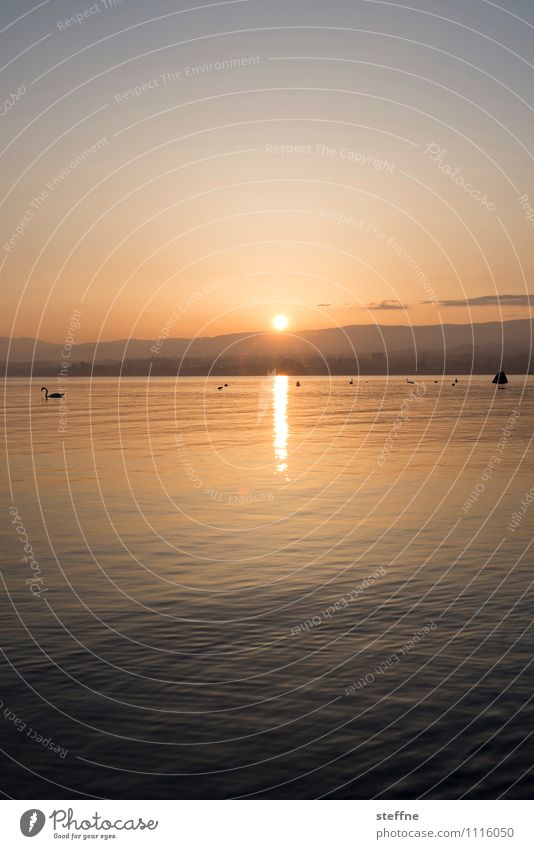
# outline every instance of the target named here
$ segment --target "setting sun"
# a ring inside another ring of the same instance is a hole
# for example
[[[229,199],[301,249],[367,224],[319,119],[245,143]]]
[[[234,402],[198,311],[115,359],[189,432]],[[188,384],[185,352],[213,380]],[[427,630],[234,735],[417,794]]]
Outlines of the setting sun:
[[[288,319],[286,315],[279,314],[274,317],[272,321],[273,326],[275,330],[281,331],[287,328],[288,324]]]

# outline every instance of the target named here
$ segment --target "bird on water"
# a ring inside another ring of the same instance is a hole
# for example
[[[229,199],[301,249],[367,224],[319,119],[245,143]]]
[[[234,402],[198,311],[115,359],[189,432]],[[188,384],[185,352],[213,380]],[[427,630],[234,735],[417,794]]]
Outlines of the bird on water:
[[[48,400],[48,398],[63,398],[65,393],[60,393],[56,392],[52,393],[49,393],[47,388],[46,387],[42,387],[40,391],[42,392],[45,391],[45,400]]]

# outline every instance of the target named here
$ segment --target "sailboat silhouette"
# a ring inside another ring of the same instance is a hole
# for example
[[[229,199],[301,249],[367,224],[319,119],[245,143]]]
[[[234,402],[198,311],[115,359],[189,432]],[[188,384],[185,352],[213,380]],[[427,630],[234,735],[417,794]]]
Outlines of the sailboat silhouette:
[[[492,381],[493,384],[504,385],[508,383],[508,380],[506,375],[504,371],[499,371],[495,376]]]

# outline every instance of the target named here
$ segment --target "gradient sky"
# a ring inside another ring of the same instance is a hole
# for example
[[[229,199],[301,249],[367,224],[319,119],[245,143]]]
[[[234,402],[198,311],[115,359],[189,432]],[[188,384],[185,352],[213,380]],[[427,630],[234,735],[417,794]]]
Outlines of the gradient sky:
[[[534,5],[528,0],[507,0],[499,5],[481,0],[414,0],[409,5],[371,0],[284,0],[246,0],[198,5],[167,0],[20,3],[1,5],[1,274],[3,297],[0,334],[63,341],[74,309],[81,312],[77,341],[157,336],[174,313],[172,336],[188,336],[266,329],[275,313],[288,314],[291,330],[371,322],[393,324],[483,321],[531,316],[534,227],[534,67],[530,62],[534,32]]]

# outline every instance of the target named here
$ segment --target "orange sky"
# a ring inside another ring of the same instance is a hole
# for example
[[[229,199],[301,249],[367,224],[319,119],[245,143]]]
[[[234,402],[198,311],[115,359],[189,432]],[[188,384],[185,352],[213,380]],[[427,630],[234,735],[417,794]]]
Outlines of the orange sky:
[[[73,310],[80,310],[78,341],[134,337],[154,338],[173,315],[173,335],[185,337],[269,328],[274,313],[288,314],[291,330],[373,322],[386,324],[483,321],[528,317],[533,265],[534,176],[529,148],[534,122],[525,100],[529,90],[523,26],[509,17],[504,31],[497,11],[474,23],[489,37],[404,12],[393,17],[377,4],[364,4],[356,18],[351,4],[340,2],[327,14],[300,3],[220,9],[193,24],[184,17],[134,28],[127,39],[120,32],[146,18],[147,8],[136,2],[66,29],[57,28],[57,13],[45,7],[30,19],[52,33],[40,46],[13,60],[5,74],[5,92],[25,91],[1,119],[5,137],[1,185],[3,309],[0,334],[62,341]],[[23,50],[31,31],[29,18],[13,31],[12,55]],[[313,17],[313,28],[297,25],[303,14]]]

